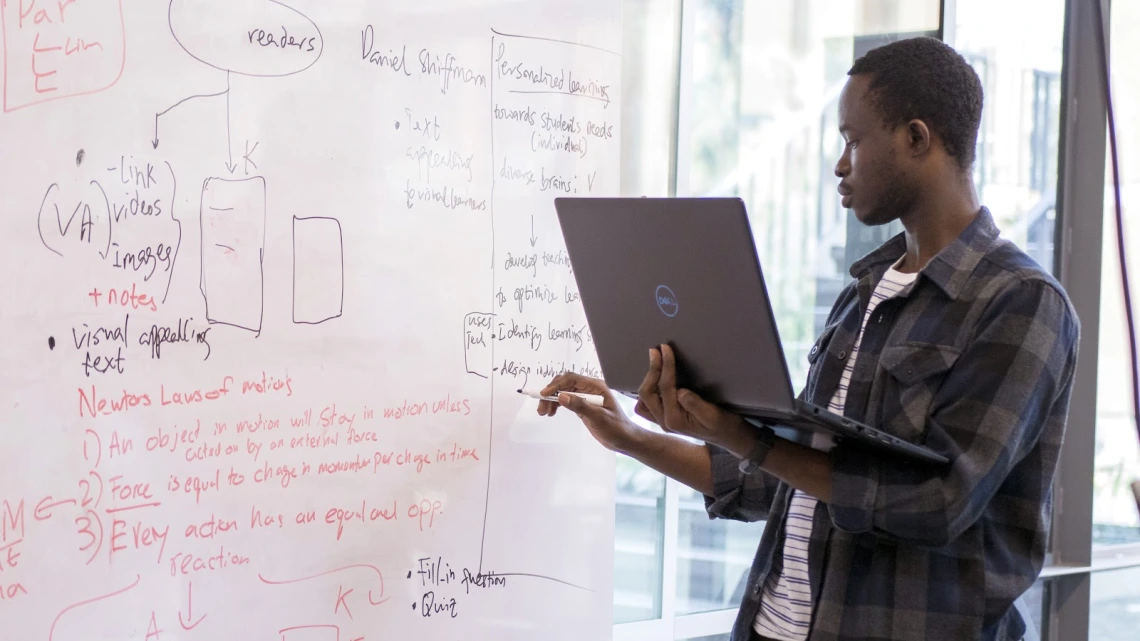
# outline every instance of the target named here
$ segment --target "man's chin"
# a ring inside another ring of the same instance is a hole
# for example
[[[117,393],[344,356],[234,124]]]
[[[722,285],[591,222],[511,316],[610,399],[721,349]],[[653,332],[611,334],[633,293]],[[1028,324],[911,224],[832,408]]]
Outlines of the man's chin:
[[[894,221],[897,217],[881,210],[869,210],[858,208],[852,210],[853,214],[859,222],[867,226],[880,226],[888,224]]]

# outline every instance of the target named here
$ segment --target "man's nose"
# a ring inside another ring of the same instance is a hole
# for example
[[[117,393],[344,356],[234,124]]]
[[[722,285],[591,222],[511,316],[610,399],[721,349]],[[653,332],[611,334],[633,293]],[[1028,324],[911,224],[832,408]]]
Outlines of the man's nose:
[[[838,178],[845,178],[850,172],[849,152],[845,149],[844,153],[840,157],[835,166],[834,173]]]

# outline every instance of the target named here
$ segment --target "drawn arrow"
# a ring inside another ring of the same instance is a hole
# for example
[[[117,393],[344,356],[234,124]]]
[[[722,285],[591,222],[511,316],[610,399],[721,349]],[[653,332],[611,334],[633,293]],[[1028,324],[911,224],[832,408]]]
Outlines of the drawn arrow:
[[[530,244],[532,248],[535,246],[538,239],[535,235],[534,230],[534,217],[532,214],[531,219],[531,225],[532,229],[530,239]]]
[[[154,131],[154,136],[151,142],[153,148],[157,149],[159,142],[159,121],[160,117],[165,115],[169,112],[190,100],[198,98],[202,98],[217,97],[223,95],[227,95],[227,101],[228,103],[229,83],[227,74],[227,90],[211,94],[192,95],[181,100],[165,110],[161,112],[156,113]],[[227,108],[227,127],[228,125],[228,106]]]
[[[189,631],[201,623],[205,619],[207,615],[203,614],[198,620],[188,625],[183,620],[183,616],[181,611],[178,613],[179,623],[183,629]],[[188,598],[187,619],[193,621],[192,608],[192,581],[188,586]]]
[[[230,101],[229,97],[230,81],[230,72],[227,71],[226,109],[227,137],[227,149],[228,159],[226,165],[228,171],[231,175],[235,171],[236,166],[232,161],[232,148],[230,128]]]

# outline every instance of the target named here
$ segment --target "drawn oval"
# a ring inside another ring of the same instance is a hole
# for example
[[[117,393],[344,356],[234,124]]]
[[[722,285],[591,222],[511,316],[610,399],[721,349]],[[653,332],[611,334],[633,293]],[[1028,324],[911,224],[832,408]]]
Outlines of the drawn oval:
[[[315,64],[323,52],[323,36],[315,22],[297,10],[276,0],[170,0],[168,12],[169,28],[176,42],[193,58],[211,67],[241,75],[259,77],[280,77],[302,72]]]

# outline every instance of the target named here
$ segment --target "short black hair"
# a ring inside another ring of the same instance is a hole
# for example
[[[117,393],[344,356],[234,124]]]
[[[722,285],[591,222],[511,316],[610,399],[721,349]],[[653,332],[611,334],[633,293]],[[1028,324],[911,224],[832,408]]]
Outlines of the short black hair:
[[[972,167],[976,154],[977,138],[983,104],[983,91],[980,79],[970,64],[955,50],[941,41],[931,37],[919,37],[900,40],[871,50],[856,61],[848,72],[848,76],[871,75],[870,90],[873,103],[889,126],[900,126],[914,119],[921,119],[941,138],[949,154],[955,158],[963,172]]]

